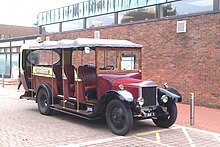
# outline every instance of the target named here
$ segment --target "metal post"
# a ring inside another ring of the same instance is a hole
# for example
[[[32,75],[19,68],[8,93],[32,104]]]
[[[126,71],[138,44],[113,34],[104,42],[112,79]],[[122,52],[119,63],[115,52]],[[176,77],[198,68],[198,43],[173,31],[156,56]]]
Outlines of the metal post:
[[[195,113],[194,106],[195,108],[194,103],[194,93],[190,93],[190,125],[193,126],[194,124],[194,117]]]
[[[4,73],[2,73],[2,86],[4,89]]]

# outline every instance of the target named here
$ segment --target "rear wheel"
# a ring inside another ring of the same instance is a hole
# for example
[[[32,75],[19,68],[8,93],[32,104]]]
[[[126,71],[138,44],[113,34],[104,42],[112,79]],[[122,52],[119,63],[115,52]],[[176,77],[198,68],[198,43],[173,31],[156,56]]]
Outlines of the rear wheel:
[[[39,110],[41,114],[45,115],[49,115],[53,112],[51,108],[50,110],[51,100],[51,98],[47,91],[46,90],[42,88],[43,89],[40,89],[37,95],[38,110]]]
[[[123,102],[117,99],[113,99],[115,100],[110,101],[108,105],[107,104],[106,113],[106,120],[108,125],[112,132],[118,135],[126,135],[132,127],[133,125],[133,116],[130,108],[126,106]]]
[[[169,114],[165,116],[157,118],[158,119],[153,119],[153,122],[159,127],[167,128],[171,126],[175,123],[177,116],[177,108],[175,102],[171,99],[170,98],[166,104],[164,104],[164,108]]]

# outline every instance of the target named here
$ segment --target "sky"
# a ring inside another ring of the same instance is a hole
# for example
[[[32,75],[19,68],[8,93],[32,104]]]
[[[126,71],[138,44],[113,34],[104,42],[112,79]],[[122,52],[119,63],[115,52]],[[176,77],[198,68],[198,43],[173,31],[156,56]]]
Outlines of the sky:
[[[35,24],[37,21],[37,14],[40,12],[46,11],[52,9],[70,5],[76,3],[84,1],[89,1],[87,0],[1,0],[0,3],[0,24],[16,25],[21,26],[34,26],[34,22]]]

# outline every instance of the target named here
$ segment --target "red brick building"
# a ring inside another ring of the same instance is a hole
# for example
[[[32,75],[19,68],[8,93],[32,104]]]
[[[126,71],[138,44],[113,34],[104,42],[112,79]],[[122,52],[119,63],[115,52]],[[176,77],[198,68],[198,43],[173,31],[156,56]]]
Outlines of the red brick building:
[[[189,101],[189,96],[192,91],[196,96],[195,101],[197,105],[209,106],[213,107],[220,108],[220,91],[218,87],[220,86],[220,27],[220,13],[215,13],[213,14],[209,14],[189,16],[182,18],[177,18],[158,20],[149,22],[145,22],[126,25],[98,28],[93,29],[76,31],[50,35],[50,39],[54,40],[58,40],[61,38],[67,38],[72,39],[80,37],[88,37],[92,38],[94,35],[94,31],[99,30],[101,38],[126,39],[143,45],[142,63],[143,63],[142,69],[143,79],[151,79],[163,86],[163,83],[168,82],[170,86],[180,90],[183,95],[183,102],[188,103]],[[176,25],[178,20],[186,20],[187,26],[185,33],[176,33]]]

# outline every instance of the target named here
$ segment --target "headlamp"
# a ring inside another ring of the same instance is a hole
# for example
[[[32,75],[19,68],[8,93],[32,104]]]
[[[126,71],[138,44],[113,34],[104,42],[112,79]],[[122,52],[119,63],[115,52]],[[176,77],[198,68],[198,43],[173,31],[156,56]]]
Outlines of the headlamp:
[[[120,90],[124,90],[124,85],[122,84],[120,84],[119,87]]]
[[[168,101],[168,97],[166,95],[162,95],[161,98],[161,99],[163,103],[167,103]]]
[[[143,97],[141,97],[137,99],[138,104],[141,106],[143,106],[145,101]]]

